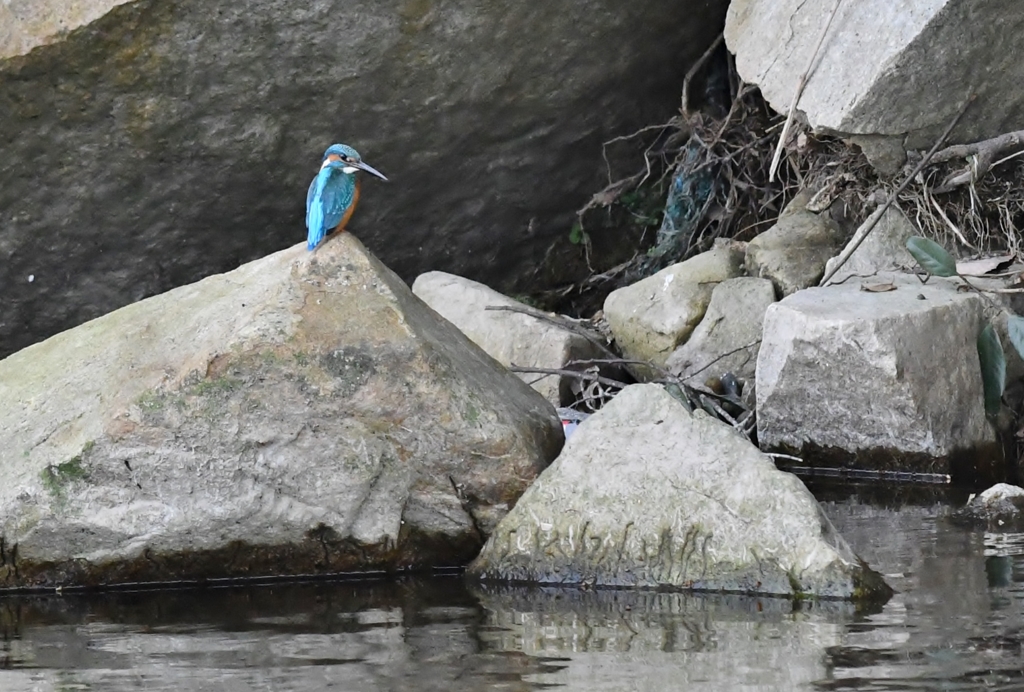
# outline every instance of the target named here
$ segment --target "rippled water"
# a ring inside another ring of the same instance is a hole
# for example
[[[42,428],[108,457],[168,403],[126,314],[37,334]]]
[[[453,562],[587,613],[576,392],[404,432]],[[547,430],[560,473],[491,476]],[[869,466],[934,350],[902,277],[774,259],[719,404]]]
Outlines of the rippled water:
[[[129,592],[0,598],[0,691],[96,690],[260,691],[387,690],[716,690],[1024,690],[1024,536],[967,531],[948,525],[949,499],[920,490],[916,496],[870,498],[817,489],[827,512],[858,552],[898,590],[896,597],[876,612],[858,612],[845,603],[812,603],[795,606],[786,600],[659,593],[472,587],[456,577]]]

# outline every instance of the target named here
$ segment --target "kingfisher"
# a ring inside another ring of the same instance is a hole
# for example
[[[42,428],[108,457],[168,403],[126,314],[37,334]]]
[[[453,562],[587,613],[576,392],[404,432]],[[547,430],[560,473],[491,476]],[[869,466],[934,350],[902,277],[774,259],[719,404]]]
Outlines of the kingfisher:
[[[387,181],[385,176],[368,164],[364,163],[356,150],[344,144],[334,144],[325,151],[319,172],[309,186],[306,205],[307,248],[312,251],[321,243],[327,234],[335,230],[343,230],[354,212],[360,196],[360,181],[356,174],[361,170]]]

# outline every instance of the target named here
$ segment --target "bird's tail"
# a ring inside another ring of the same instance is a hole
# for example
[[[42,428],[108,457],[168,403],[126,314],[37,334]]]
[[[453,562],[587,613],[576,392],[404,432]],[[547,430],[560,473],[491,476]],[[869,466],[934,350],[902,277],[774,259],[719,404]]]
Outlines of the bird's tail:
[[[308,228],[307,243],[307,250],[314,250],[323,240],[325,236],[322,221],[316,225],[312,225]]]

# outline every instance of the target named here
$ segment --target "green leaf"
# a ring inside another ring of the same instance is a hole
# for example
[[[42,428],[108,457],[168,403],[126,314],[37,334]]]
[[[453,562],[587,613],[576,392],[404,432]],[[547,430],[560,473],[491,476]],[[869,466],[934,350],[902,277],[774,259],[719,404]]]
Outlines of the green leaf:
[[[663,387],[672,397],[678,401],[691,413],[693,412],[693,404],[682,388],[678,384],[670,382],[663,385]]]
[[[579,245],[584,242],[586,235],[581,224],[577,222],[572,227],[570,231],[569,238],[570,242],[575,245]]]
[[[1024,318],[1017,316],[1009,316],[1007,322],[1008,335],[1012,344],[1020,356],[1024,359]]]
[[[955,260],[943,247],[931,240],[918,236],[913,236],[907,240],[907,249],[922,268],[931,275],[942,277],[949,277],[957,274]]]
[[[992,325],[988,324],[981,332],[977,341],[977,345],[981,368],[986,413],[992,417],[999,412],[1003,390],[1005,386],[1006,370],[1006,359],[999,339]]]

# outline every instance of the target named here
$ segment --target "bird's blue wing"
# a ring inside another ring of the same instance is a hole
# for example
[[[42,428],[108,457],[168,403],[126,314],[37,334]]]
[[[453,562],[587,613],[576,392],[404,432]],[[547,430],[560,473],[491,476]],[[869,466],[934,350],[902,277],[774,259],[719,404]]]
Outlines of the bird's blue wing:
[[[355,189],[354,180],[351,176],[335,171],[331,168],[324,168],[311,183],[307,196],[306,224],[308,229],[307,246],[309,250],[314,249],[323,239],[327,233],[340,223],[348,206],[352,203]]]
[[[310,215],[312,208],[312,204],[316,194],[317,183],[319,179],[319,175],[310,182],[307,194],[306,207],[306,222],[307,228],[310,228]]]
[[[329,190],[328,185],[333,171],[329,168],[323,168],[311,183],[307,195],[306,223],[307,227],[307,249],[314,250],[322,241],[330,227],[326,218],[329,205]]]

